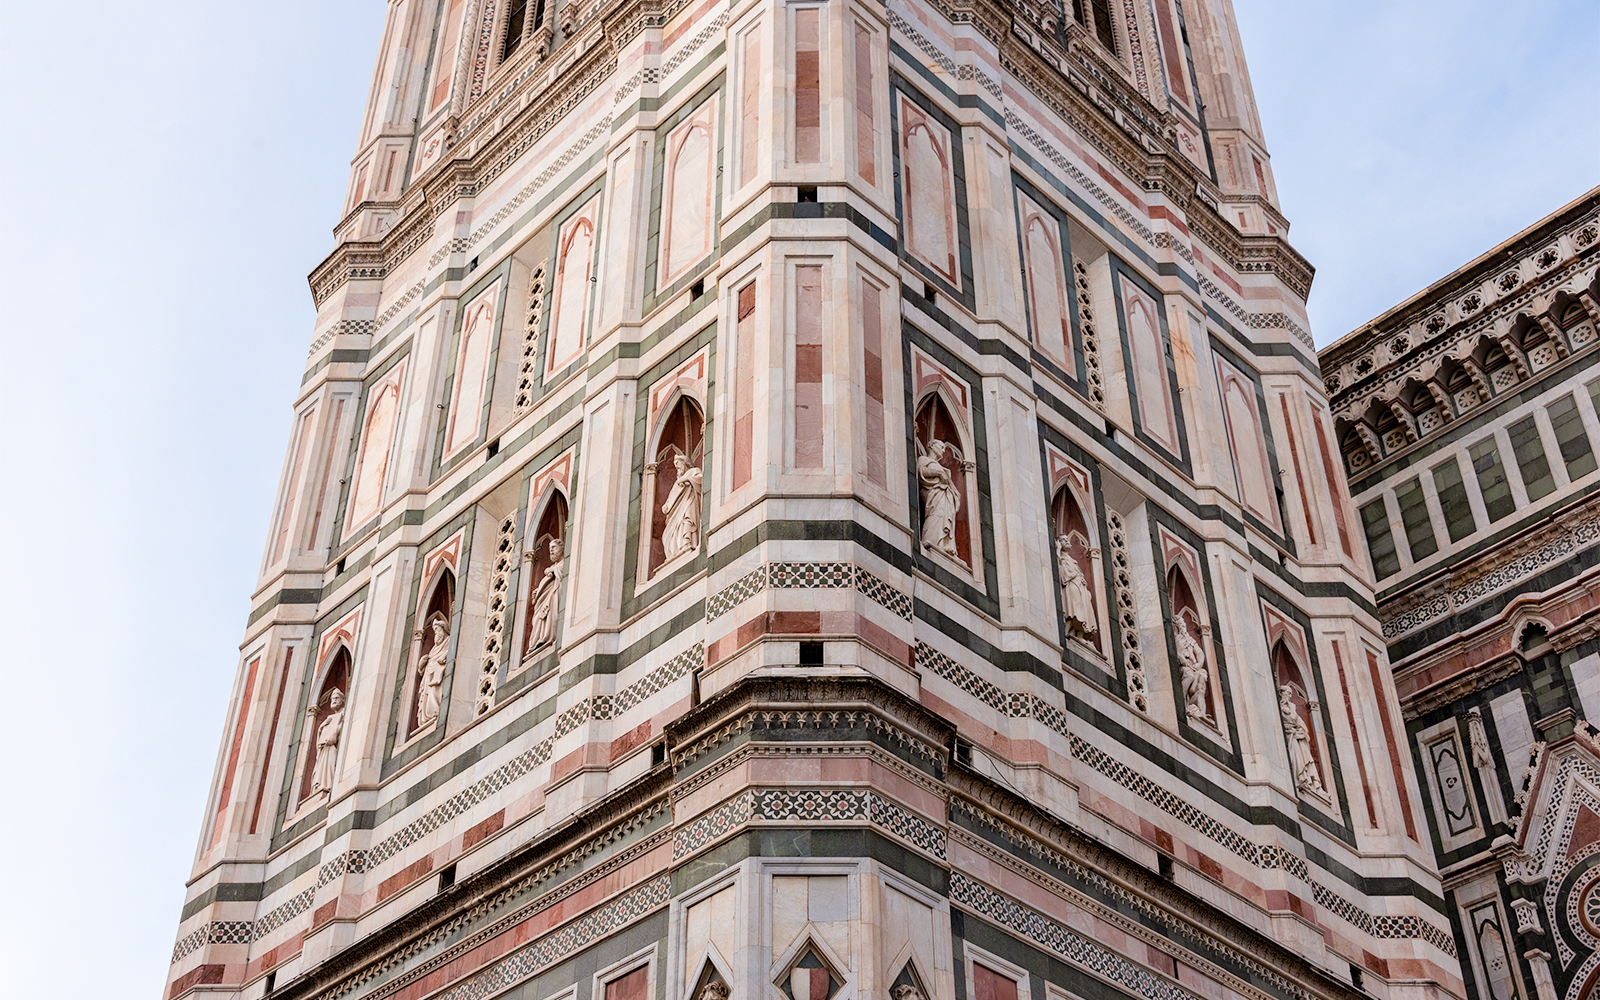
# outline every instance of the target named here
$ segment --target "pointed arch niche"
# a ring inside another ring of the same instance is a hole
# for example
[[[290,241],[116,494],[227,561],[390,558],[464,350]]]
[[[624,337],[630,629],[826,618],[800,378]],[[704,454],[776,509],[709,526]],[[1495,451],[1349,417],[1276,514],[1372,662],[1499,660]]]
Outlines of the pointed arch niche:
[[[1153,521],[1152,540],[1160,556],[1156,572],[1160,573],[1164,637],[1173,702],[1173,717],[1181,736],[1236,772],[1242,769],[1241,749],[1230,697],[1229,679],[1210,584],[1202,540],[1168,518],[1164,511],[1148,505]],[[1190,688],[1184,676],[1185,658],[1191,657],[1202,666],[1205,675],[1193,690],[1195,709],[1190,711]]]
[[[1093,509],[1089,476],[1086,470],[1072,462],[1054,448],[1046,446],[1053,492],[1050,507],[1051,550],[1055,555],[1064,631],[1067,637],[1088,646],[1101,657],[1105,656],[1104,641],[1108,624],[1104,591],[1102,557],[1097,528],[1090,513]],[[1087,609],[1078,606],[1086,600]]]
[[[405,734],[408,739],[434,728],[438,719],[444,717],[442,709],[437,717],[424,723],[422,719],[422,688],[426,678],[426,666],[436,654],[436,643],[442,641],[448,647],[456,593],[456,577],[451,565],[441,565],[436,570],[431,580],[423,590],[425,596],[413,635],[413,669],[409,678]],[[434,626],[436,622],[442,624],[445,630],[442,640],[436,638]]]
[[[703,529],[703,469],[705,465],[705,417],[701,402],[705,397],[709,359],[709,346],[679,366],[677,370],[652,384],[649,392],[640,501],[640,531],[635,578],[643,584],[663,569],[692,560],[701,548]],[[679,458],[684,459],[684,470],[679,472]]]
[[[1270,658],[1274,680],[1280,694],[1285,686],[1289,689],[1288,698],[1293,711],[1309,735],[1308,747],[1315,766],[1316,785],[1300,784],[1298,775],[1291,775],[1301,792],[1309,792],[1324,800],[1329,798],[1327,789],[1331,787],[1322,729],[1318,718],[1320,706],[1307,671],[1302,666],[1304,655],[1297,636],[1291,637],[1286,630],[1274,630]],[[1292,751],[1289,760],[1295,760]]]
[[[1044,208],[1019,187],[1016,192],[1021,230],[1022,254],[1027,290],[1028,315],[1034,346],[1074,378],[1080,376],[1071,324],[1072,294],[1069,288],[1066,267],[1067,254],[1063,252],[1063,227],[1056,215]]]
[[[1262,419],[1258,384],[1239,367],[1218,355],[1215,362],[1224,418],[1241,504],[1273,532],[1281,532],[1276,493],[1276,478]]]
[[[1189,573],[1180,562],[1169,569],[1167,581],[1167,589],[1175,646],[1177,641],[1176,633],[1180,628],[1199,649],[1206,672],[1202,695],[1197,701],[1198,713],[1189,711],[1186,682],[1180,668],[1178,682],[1178,712],[1191,723],[1204,722],[1214,727],[1218,718],[1217,673],[1214,658],[1211,654],[1212,629],[1203,614],[1197,596],[1197,583],[1190,579]]]
[[[537,514],[530,517],[523,560],[526,567],[524,606],[520,652],[515,669],[522,669],[536,658],[553,652],[557,648],[562,587],[568,536],[569,505],[563,489],[552,485],[536,505],[529,508]]]
[[[717,97],[713,95],[704,101],[691,115],[668,134],[666,142],[658,289],[665,289],[705,258],[712,251],[715,205],[715,179],[717,167]]]
[[[351,649],[342,635],[331,643],[324,657],[316,686],[316,695],[306,708],[297,758],[299,778],[295,798],[298,810],[321,796],[326,789],[314,787],[319,762],[318,735],[336,711],[348,711],[348,698],[353,661]],[[335,758],[342,741],[342,734],[339,743],[334,745]],[[343,707],[335,709],[335,694]]]
[[[562,222],[558,233],[555,273],[552,285],[549,326],[544,377],[546,381],[563,371],[583,353],[594,294],[594,257],[600,198],[597,193]]]
[[[975,500],[975,464],[969,456],[974,454],[966,426],[965,409],[952,400],[945,385],[941,383],[921,396],[915,412],[914,426],[920,519],[920,538],[923,551],[972,574],[974,567],[973,513]]]
[[[1116,307],[1125,347],[1124,362],[1136,432],[1150,444],[1161,449],[1188,473],[1189,455],[1177,399],[1176,379],[1166,318],[1158,292],[1139,278],[1135,277],[1119,259],[1113,258],[1112,267],[1117,292]]]
[[[901,133],[900,152],[902,171],[901,208],[904,220],[905,244],[911,255],[956,289],[961,289],[953,151],[950,131],[903,92],[897,105]]]
[[[497,278],[464,309],[455,362],[451,400],[446,423],[445,441],[442,459],[446,461],[477,440],[483,416],[483,405],[489,377],[488,364],[494,334],[501,287],[501,280]]]
[[[697,495],[691,495],[690,490],[698,490],[704,456],[703,439],[704,419],[698,404],[686,395],[678,395],[666,410],[649,449],[650,461],[645,465],[643,495],[646,532],[642,532],[648,576],[653,576],[666,565],[692,557],[700,548],[699,523],[700,502]],[[685,458],[684,485],[680,491],[679,457]]]

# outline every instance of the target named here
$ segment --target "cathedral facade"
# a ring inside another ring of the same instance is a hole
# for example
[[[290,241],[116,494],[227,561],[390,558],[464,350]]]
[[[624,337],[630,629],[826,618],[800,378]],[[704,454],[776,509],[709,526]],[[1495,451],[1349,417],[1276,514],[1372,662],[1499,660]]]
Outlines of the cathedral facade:
[[[1485,1000],[1583,1000],[1600,992],[1600,643],[1594,590],[1600,564],[1600,484],[1595,449],[1600,443],[1600,189],[1593,190],[1322,351],[1321,357],[1343,458],[1377,585],[1377,606],[1404,718],[1406,747],[1425,790],[1423,804],[1469,993]]]
[[[1313,270],[1290,246],[1229,0],[665,0],[391,0],[335,250],[309,278],[318,313],[165,992],[177,997],[588,1000],[1327,1000],[1465,997],[1461,961],[1330,411],[1304,309]]]

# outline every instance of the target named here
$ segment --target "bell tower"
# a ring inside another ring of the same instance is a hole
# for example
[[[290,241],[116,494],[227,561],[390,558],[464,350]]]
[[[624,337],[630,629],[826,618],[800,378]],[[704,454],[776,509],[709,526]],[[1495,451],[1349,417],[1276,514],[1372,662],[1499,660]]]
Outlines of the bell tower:
[[[1464,995],[1433,855],[1420,837],[1414,769],[1393,738],[1399,718],[1305,316],[1312,267],[1288,245],[1229,0],[891,1],[392,0],[334,250],[309,276],[318,316],[290,419],[288,451],[165,996],[603,1000],[1043,1000],[1055,997],[1427,998]]]

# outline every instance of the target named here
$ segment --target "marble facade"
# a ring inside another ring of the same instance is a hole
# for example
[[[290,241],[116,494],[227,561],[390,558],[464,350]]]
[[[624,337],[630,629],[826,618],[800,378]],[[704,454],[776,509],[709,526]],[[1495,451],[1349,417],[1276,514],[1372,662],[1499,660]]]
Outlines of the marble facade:
[[[1404,739],[1423,787],[1424,830],[1436,855],[1468,993],[1486,1000],[1582,1000],[1600,991],[1600,762],[1594,727],[1600,720],[1600,633],[1595,629],[1592,584],[1599,555],[1594,489],[1600,484],[1594,446],[1600,439],[1600,335],[1600,189],[1595,189],[1474,260],[1320,353],[1337,433],[1377,589],[1377,608],[1404,717]]]
[[[1432,848],[1416,825],[1419,768],[1394,738],[1403,727],[1304,310],[1312,269],[1288,244],[1229,0],[1084,0],[1068,5],[853,0],[590,4],[495,0],[392,0],[336,248],[309,278],[318,316],[165,996],[568,1000],[933,1000],[1464,997],[1461,968]]]

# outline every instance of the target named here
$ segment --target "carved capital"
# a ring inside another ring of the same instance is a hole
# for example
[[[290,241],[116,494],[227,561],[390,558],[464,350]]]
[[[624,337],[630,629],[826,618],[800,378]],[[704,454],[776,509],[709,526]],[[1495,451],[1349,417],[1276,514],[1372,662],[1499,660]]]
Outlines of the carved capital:
[[[1511,905],[1517,920],[1517,933],[1545,933],[1539,918],[1539,907],[1536,900],[1528,899],[1517,899],[1512,901]]]

